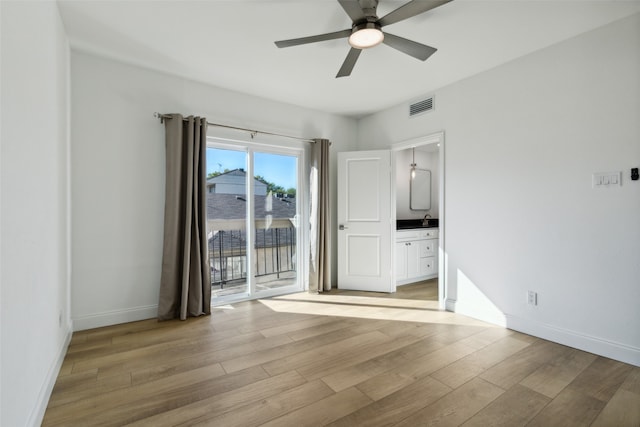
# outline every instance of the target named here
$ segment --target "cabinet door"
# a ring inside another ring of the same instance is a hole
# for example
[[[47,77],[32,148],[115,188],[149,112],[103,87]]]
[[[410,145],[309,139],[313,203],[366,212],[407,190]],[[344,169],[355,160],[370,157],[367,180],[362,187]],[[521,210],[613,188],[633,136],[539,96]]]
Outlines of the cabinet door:
[[[396,251],[396,266],[395,270],[396,280],[403,280],[407,278],[407,242],[400,242],[396,244],[395,253]]]
[[[407,278],[411,278],[420,276],[420,246],[419,241],[412,241],[407,243],[407,256],[406,254],[407,262]]]

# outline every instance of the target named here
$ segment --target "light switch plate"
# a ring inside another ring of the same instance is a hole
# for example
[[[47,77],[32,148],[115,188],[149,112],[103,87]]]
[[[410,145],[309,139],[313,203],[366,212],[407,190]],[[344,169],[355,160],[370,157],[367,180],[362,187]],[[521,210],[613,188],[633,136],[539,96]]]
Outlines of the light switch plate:
[[[622,186],[621,179],[622,172],[607,172],[605,173],[593,173],[592,178],[592,188],[600,187]]]

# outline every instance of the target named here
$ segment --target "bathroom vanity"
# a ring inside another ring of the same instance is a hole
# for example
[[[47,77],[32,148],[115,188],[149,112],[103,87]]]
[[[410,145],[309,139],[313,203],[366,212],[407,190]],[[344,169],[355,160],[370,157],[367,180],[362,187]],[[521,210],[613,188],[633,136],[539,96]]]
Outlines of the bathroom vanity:
[[[424,225],[419,221],[398,220],[396,235],[395,251],[396,255],[396,285],[401,285],[437,277],[438,273],[438,235],[437,220],[432,220]]]

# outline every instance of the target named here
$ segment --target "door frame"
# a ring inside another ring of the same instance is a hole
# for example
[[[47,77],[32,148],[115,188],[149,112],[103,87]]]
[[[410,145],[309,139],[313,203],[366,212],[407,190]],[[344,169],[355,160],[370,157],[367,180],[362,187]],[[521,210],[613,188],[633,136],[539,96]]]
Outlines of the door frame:
[[[309,236],[309,216],[308,209],[304,208],[309,202],[309,182],[308,175],[309,144],[298,141],[287,141],[275,136],[252,136],[248,138],[241,138],[218,129],[214,132],[209,128],[207,135],[207,147],[226,149],[247,152],[247,194],[254,194],[253,179],[248,179],[254,175],[253,153],[258,152],[286,155],[294,155],[298,156],[297,203],[299,241],[296,249],[301,261],[309,258],[309,246],[303,242],[308,242]],[[252,274],[247,276],[247,292],[223,297],[216,301],[212,301],[212,305],[222,305],[244,301],[265,298],[308,290],[308,263],[297,261],[297,285],[284,288],[278,288],[266,291],[256,292],[255,279]],[[246,229],[252,232],[247,233],[248,243],[246,263],[253,265],[253,251],[249,250],[256,238],[253,224],[255,224],[255,215],[252,198],[247,198],[248,208],[246,222]]]
[[[445,135],[443,130],[435,133],[395,143],[391,145],[392,171],[392,176],[396,176],[396,152],[420,146],[435,144],[439,144],[439,209],[438,213],[439,223],[438,260],[438,304],[440,309],[446,309],[453,312],[452,307],[447,303],[448,261],[447,253],[445,249],[446,240],[445,237],[445,165]],[[392,184],[392,221],[396,222],[396,188]],[[393,253],[393,261],[392,265],[394,278],[395,276],[395,266],[396,258],[395,245],[392,245]],[[396,239],[396,228],[394,227],[392,232],[393,236],[393,243]]]

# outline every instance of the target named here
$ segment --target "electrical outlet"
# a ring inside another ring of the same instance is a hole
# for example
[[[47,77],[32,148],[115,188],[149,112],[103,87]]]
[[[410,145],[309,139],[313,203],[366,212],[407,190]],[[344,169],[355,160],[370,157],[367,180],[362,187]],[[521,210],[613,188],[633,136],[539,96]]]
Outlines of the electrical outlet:
[[[527,301],[528,305],[538,306],[537,305],[537,293],[533,291],[528,291],[527,294]]]

